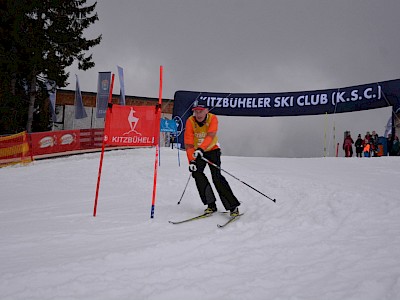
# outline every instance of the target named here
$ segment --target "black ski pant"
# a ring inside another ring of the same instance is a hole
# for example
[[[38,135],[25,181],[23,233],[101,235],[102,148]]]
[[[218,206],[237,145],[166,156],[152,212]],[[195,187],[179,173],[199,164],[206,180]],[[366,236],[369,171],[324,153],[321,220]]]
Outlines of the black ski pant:
[[[221,200],[223,205],[226,210],[230,210],[240,205],[240,203],[235,196],[230,188],[229,184],[225,178],[221,173],[220,169],[210,165],[209,166],[211,172],[212,180]],[[200,197],[202,201],[205,205],[210,204],[215,202],[216,200],[214,193],[208,179],[204,173],[204,170],[207,164],[208,163],[200,158],[196,159],[197,171],[193,172],[192,175],[195,180],[196,184]],[[220,149],[216,149],[204,153],[204,157],[212,162],[218,166],[222,165],[220,159],[221,153]]]

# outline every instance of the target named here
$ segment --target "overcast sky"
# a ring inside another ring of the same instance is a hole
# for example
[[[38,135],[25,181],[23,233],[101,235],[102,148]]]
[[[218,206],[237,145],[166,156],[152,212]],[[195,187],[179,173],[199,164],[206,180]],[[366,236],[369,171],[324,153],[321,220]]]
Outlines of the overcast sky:
[[[265,93],[303,91],[338,88],[400,78],[400,0],[240,0],[99,0],[97,6],[99,21],[84,33],[86,37],[92,38],[99,34],[104,35],[101,44],[91,49],[96,66],[84,72],[74,67],[70,68],[70,84],[67,89],[75,89],[74,74],[79,75],[81,90],[97,92],[97,73],[101,71],[117,72],[117,65],[124,68],[126,94],[135,96],[158,97],[159,65],[164,67],[163,98],[172,98],[177,90],[232,93]],[[324,116],[260,118],[239,117],[220,117],[220,139],[224,153],[230,155],[307,157],[323,155],[325,131],[328,137],[326,144],[332,156],[334,143],[343,141],[343,131],[350,130],[354,138],[360,133],[375,130],[382,136],[391,111],[389,107],[370,111]],[[117,79],[113,94],[119,94],[119,84]]]

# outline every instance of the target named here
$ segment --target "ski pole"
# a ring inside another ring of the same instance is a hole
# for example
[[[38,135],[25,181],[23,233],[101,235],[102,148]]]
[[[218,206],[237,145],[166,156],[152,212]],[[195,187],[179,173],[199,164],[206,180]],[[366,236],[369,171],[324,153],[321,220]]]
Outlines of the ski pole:
[[[180,199],[177,204],[179,205],[183,197],[185,192],[190,180],[191,176],[191,174],[189,174],[189,177],[187,181],[186,185],[182,194],[180,198]]]
[[[226,173],[234,178],[247,186],[265,197],[272,201],[276,203],[276,199],[273,199],[266,195],[250,185],[243,181],[238,178],[232,174],[223,169],[219,166],[207,159],[203,157],[201,157],[204,161],[222,171]]]

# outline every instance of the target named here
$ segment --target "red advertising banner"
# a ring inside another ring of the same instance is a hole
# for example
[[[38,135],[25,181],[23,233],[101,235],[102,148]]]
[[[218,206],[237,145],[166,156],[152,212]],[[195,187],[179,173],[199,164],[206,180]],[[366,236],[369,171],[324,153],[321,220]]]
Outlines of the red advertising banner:
[[[34,133],[30,134],[31,138],[33,155],[39,155],[55,153],[60,152],[71,151],[80,149],[80,130],[65,130],[63,131],[54,131]]]
[[[158,121],[156,111],[154,106],[123,106],[114,104],[111,108],[107,109],[106,116],[106,121],[104,135],[105,144],[119,146],[154,146],[156,143],[156,138]]]

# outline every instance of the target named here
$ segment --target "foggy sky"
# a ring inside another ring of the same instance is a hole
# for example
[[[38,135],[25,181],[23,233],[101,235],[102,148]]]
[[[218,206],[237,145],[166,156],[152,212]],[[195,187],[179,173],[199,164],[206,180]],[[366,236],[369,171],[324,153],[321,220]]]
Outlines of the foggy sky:
[[[126,95],[158,97],[159,65],[164,67],[163,98],[173,98],[176,90],[231,93],[268,93],[316,90],[338,88],[400,78],[400,31],[400,0],[291,0],[241,0],[116,0],[112,1],[98,0],[97,10],[100,20],[84,33],[90,39],[102,33],[103,37],[101,44],[91,49],[96,66],[88,71],[77,70],[76,65],[69,69],[71,74],[68,89],[75,89],[74,74],[78,74],[82,91],[97,92],[97,73],[101,71],[117,72],[117,65],[124,67]],[[220,117],[220,139],[224,153],[228,155],[308,157],[323,156],[325,131],[330,154],[334,154],[333,145],[338,142],[342,143],[344,130],[351,130],[354,139],[359,132],[363,135],[368,131],[376,130],[382,136],[391,111],[389,107],[375,110],[324,116],[256,118],[242,117]],[[119,94],[119,83],[116,79],[114,93]]]

